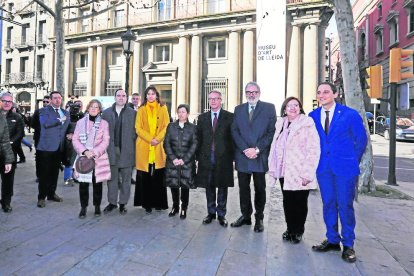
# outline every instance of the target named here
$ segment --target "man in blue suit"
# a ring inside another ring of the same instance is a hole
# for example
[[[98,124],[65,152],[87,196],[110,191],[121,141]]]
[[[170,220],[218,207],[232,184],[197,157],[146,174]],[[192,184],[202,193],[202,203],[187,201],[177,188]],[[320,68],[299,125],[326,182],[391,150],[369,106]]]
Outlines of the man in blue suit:
[[[274,104],[259,101],[261,91],[259,85],[254,82],[249,82],[245,88],[247,103],[241,104],[235,108],[233,123],[231,127],[231,131],[235,146],[235,162],[238,175],[241,215],[235,222],[231,223],[231,227],[239,227],[243,225],[251,225],[251,216],[253,211],[251,201],[250,184],[251,178],[253,175],[255,194],[254,201],[256,222],[254,228],[254,232],[263,232],[264,228],[263,221],[266,198],[266,187],[265,174],[268,170],[268,155],[275,131],[276,115]]]
[[[356,256],[353,247],[355,236],[354,230],[356,225],[353,203],[359,172],[359,164],[367,144],[367,136],[362,119],[357,111],[348,107],[335,103],[335,99],[338,95],[336,88],[332,83],[324,82],[319,85],[317,92],[317,99],[322,106],[310,113],[309,116],[313,118],[320,137],[321,149],[320,161],[317,170],[317,179],[319,183],[323,205],[323,214],[324,220],[327,230],[326,235],[327,239],[320,244],[312,247],[313,251],[326,252],[332,250],[337,251],[341,251],[340,242],[343,246],[342,258],[348,262],[356,262]],[[338,231],[338,215],[341,222],[341,235]]]
[[[64,201],[56,193],[57,183],[62,156],[63,144],[70,121],[70,117],[68,112],[61,108],[62,100],[62,95],[57,90],[50,93],[50,103],[51,104],[39,110],[40,132],[39,141],[36,150],[36,162],[38,162],[39,186],[38,184],[39,193],[37,206],[41,208],[45,207],[45,198],[51,201],[60,202]]]

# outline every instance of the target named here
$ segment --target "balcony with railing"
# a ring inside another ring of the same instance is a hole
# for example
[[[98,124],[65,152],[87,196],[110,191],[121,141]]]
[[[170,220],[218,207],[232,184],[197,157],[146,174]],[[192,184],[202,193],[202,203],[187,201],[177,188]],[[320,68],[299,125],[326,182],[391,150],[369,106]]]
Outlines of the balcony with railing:
[[[6,39],[5,41],[4,48],[5,50],[9,50],[13,48],[13,46],[12,39]]]
[[[326,0],[287,0],[287,2],[285,3],[290,4],[297,4],[308,3],[323,2],[329,2]]]
[[[47,44],[49,41],[46,35],[42,34],[39,34],[37,38],[36,45],[39,46],[43,46],[47,45]]]
[[[153,1],[158,3],[154,6],[147,6],[147,8],[129,9],[129,13],[123,16],[116,16],[114,12],[109,19],[106,13],[105,15],[98,15],[87,20],[91,20],[91,28],[85,30],[82,32],[87,32],[104,30],[108,30],[121,27],[130,26],[135,26],[168,21],[176,21],[186,19],[208,16],[212,15],[227,14],[236,12],[251,11],[253,12],[256,8],[256,0],[230,0],[230,6],[227,0],[218,0],[210,1],[206,0],[182,1],[176,1],[180,4],[172,4],[177,2],[175,1],[167,1]],[[70,23],[66,23],[66,34],[80,34],[80,28],[76,26],[77,22],[72,22]],[[99,7],[102,9],[106,8],[103,4]]]
[[[87,92],[87,83],[83,82],[77,82],[79,83],[74,83],[73,86],[72,94],[78,96],[86,96]]]
[[[5,75],[5,79],[8,80],[8,84],[23,84],[32,83],[33,81],[33,73],[31,72],[20,72],[18,73],[10,73]]]
[[[31,39],[29,38],[24,36],[19,39],[15,39],[15,47],[18,49],[24,49],[29,48],[33,46],[33,39]]]
[[[46,78],[45,76],[45,72],[41,71],[37,71],[36,73],[35,71],[34,79],[34,83],[38,84],[44,82],[45,82]]]
[[[114,96],[117,90],[122,88],[122,84],[123,83],[119,82],[110,81],[105,83],[105,95],[103,96]]]

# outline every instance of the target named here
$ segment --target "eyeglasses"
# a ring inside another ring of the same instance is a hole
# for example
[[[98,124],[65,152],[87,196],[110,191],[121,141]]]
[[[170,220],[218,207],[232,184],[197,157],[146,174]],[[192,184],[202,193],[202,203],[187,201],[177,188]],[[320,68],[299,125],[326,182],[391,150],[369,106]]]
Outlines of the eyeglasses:
[[[221,98],[208,98],[209,101],[216,101],[221,100]]]
[[[49,101],[43,101],[43,103],[49,104]]]
[[[260,93],[260,91],[245,91],[246,94],[252,95],[256,95]]]
[[[299,104],[288,104],[290,105],[286,105],[286,108],[292,109],[300,107],[299,106]]]
[[[12,104],[13,102],[14,101],[2,100],[2,103],[7,104],[5,103],[9,104]]]

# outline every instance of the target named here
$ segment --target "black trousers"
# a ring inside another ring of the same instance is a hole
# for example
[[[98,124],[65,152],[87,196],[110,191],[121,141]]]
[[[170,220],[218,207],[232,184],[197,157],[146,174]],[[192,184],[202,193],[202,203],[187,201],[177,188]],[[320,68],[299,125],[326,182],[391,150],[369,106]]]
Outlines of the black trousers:
[[[1,188],[1,203],[2,207],[4,207],[11,204],[11,199],[13,195],[14,179],[16,167],[16,163],[12,163],[12,166],[11,171],[6,174],[4,168],[4,164],[0,164],[1,168],[0,170],[2,183]]]
[[[59,172],[61,160],[61,153],[58,149],[58,151],[36,151],[36,159],[38,171],[39,181],[38,190],[39,188],[38,200],[44,199],[47,197],[53,197],[56,191]]]
[[[27,159],[26,158],[23,151],[21,143],[21,140],[18,145],[17,145],[13,148],[18,156],[19,156],[19,161],[23,161]]]
[[[137,171],[137,176],[135,189],[134,202],[134,206],[141,206],[146,209],[149,208],[164,209],[162,210],[168,209],[167,189],[164,185],[164,180],[165,168],[158,169],[154,169],[150,167],[154,165],[149,165],[149,172]]]
[[[102,182],[100,182],[96,183],[95,172],[93,172],[92,180],[93,192],[93,205],[95,206],[99,206],[101,205],[102,197]],[[79,182],[79,192],[81,207],[85,208],[88,206],[89,198],[89,183],[85,182]]]
[[[211,160],[212,168],[209,175],[209,179],[208,184],[206,188],[207,210],[209,215],[217,215],[221,217],[225,217],[226,213],[226,208],[228,191],[228,187],[218,187],[217,190],[213,183],[216,183],[215,174],[216,164],[214,150],[211,153]]]
[[[187,210],[188,205],[189,201],[189,189],[187,188],[182,187],[180,188],[170,188],[172,196],[173,204],[173,208],[177,209],[178,211],[179,207],[179,203],[181,197],[181,209],[183,210]],[[181,194],[180,196],[180,192],[181,190]]]
[[[263,219],[264,215],[264,210],[266,202],[266,188],[265,173],[259,172],[248,173],[238,172],[239,187],[240,205],[242,215],[247,219],[249,219],[253,212],[251,200],[251,196],[250,185],[251,178],[253,175],[254,186],[255,192],[254,199],[255,211],[255,215],[256,219]]]
[[[284,181],[284,177],[279,179],[281,185],[283,197],[283,204],[285,216],[287,227],[288,232],[295,234],[303,234],[305,229],[305,224],[307,216],[308,210],[308,202],[309,190],[284,190],[283,187]]]

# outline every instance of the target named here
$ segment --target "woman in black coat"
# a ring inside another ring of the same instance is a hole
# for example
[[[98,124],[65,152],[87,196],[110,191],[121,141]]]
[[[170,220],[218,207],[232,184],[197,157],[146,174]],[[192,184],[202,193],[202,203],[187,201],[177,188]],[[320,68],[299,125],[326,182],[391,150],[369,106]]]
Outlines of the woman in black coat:
[[[170,217],[175,216],[179,211],[180,189],[181,187],[181,209],[180,218],[185,220],[189,199],[189,188],[194,188],[194,179],[196,170],[195,163],[195,152],[197,148],[197,137],[196,126],[188,121],[189,109],[188,105],[180,104],[177,109],[178,117],[177,121],[169,124],[166,133],[164,141],[164,149],[167,156],[166,162],[165,181],[166,185],[170,187],[172,196],[173,204],[172,210],[169,214]]]

